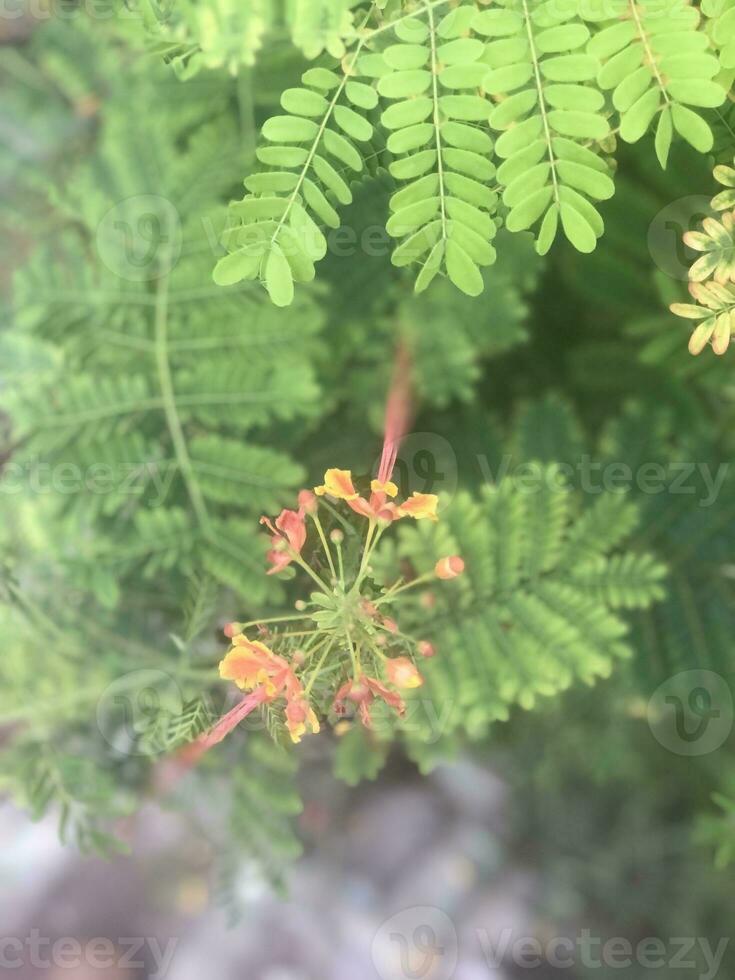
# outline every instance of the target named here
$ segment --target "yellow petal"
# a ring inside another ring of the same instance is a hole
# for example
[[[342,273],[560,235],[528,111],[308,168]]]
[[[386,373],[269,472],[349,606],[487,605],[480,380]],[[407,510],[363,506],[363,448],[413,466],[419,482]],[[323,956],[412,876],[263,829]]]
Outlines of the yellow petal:
[[[324,477],[324,485],[314,488],[314,492],[319,496],[327,494],[338,499],[348,500],[355,500],[358,496],[352,481],[351,471],[333,468],[327,470]]]
[[[371,483],[371,490],[376,493],[383,492],[389,497],[394,498],[398,492],[398,488],[396,484],[390,481],[384,483],[378,480],[373,480]]]
[[[306,730],[305,726],[302,722],[297,725],[289,726],[289,732],[291,739],[294,744],[299,744]]]
[[[417,520],[427,518],[434,521],[438,520],[437,512],[438,498],[435,494],[425,494],[414,492],[412,496],[398,507],[398,513],[400,517],[408,516]]]

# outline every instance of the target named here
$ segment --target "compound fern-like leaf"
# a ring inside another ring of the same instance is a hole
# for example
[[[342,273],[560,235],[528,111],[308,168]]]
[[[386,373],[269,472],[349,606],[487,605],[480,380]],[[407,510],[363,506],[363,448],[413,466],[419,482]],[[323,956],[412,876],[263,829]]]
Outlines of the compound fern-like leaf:
[[[442,737],[452,730],[483,731],[492,720],[506,718],[511,704],[531,708],[539,697],[554,695],[580,680],[587,683],[608,675],[616,659],[631,655],[619,609],[645,607],[662,597],[663,566],[649,555],[617,550],[636,522],[636,511],[622,494],[606,494],[580,516],[574,496],[564,485],[564,479],[556,468],[534,464],[527,467],[535,482],[522,491],[512,478],[487,489],[478,500],[460,493],[452,501],[440,526],[401,529],[400,554],[412,562],[419,575],[427,569],[433,547],[464,554],[468,567],[432,623],[439,655],[425,666],[427,689],[420,697],[433,699],[437,715],[441,709]],[[437,737],[411,717],[417,739]]]
[[[351,106],[378,102],[373,89],[355,79],[352,72],[364,43],[359,42],[343,74],[321,67],[309,69],[302,77],[303,87],[287,89],[280,98],[284,114],[269,118],[261,132],[267,144],[257,150],[258,160],[268,168],[245,179],[248,193],[243,200],[230,205],[231,223],[222,240],[230,253],[219,261],[213,275],[218,285],[230,285],[243,280],[261,280],[275,306],[290,306],[294,297],[294,284],[312,281],[315,275],[314,263],[324,257],[328,248],[322,227],[339,228],[340,220],[334,205],[346,205],[352,202],[352,191],[342,171],[358,174],[364,169],[363,156],[355,144],[370,142],[373,134],[372,124]]]
[[[510,209],[505,223],[511,232],[533,228],[540,222],[536,246],[541,255],[549,251],[561,223],[565,236],[581,252],[592,252],[605,227],[593,202],[611,198],[615,189],[606,164],[592,147],[609,136],[610,128],[604,113],[604,97],[592,83],[597,73],[598,61],[584,50],[590,36],[588,27],[579,20],[577,2],[532,4],[529,0],[503,0],[503,4],[477,13],[473,28],[488,39],[484,59],[490,67],[483,80],[483,88],[498,102],[490,115],[490,126],[502,132],[495,149],[504,161],[497,174],[503,189],[503,203]]]
[[[723,69],[730,70],[735,69],[735,0],[702,0],[701,7],[702,11],[711,22],[711,36],[719,51],[720,62]]]
[[[233,76],[254,65],[265,42],[279,29],[285,29],[307,58],[314,59],[324,51],[340,59],[345,51],[345,40],[355,35],[351,10],[354,0],[287,0],[285,6],[273,0],[248,0],[247,4],[234,0],[170,0],[166,3],[140,0],[138,9],[147,38],[148,48],[170,64],[180,79],[189,80],[204,70],[226,69]]]
[[[709,50],[709,39],[701,27],[702,17],[696,6],[684,0],[582,0],[581,11],[585,18],[603,26],[589,44],[588,51],[603,62],[597,78],[601,88],[612,91],[613,104],[620,117],[620,136],[626,142],[635,143],[647,133],[656,119],[656,152],[662,167],[666,167],[673,136],[675,131],[700,152],[708,152],[713,147],[713,135],[709,124],[696,109],[720,107],[726,96],[725,89],[714,80],[720,69],[719,61]]]
[[[353,20],[350,9],[354,4],[354,0],[287,0],[286,9],[286,17],[293,42],[301,49],[306,57],[312,59],[317,57],[325,51],[334,58],[342,58],[345,52],[345,40],[352,31]]]
[[[196,3],[189,0],[176,0],[168,4],[160,4],[151,0],[141,0],[140,11],[148,37],[148,47],[167,61],[182,80],[188,80],[204,69],[225,69],[236,76],[241,67],[253,65],[268,33],[275,25],[275,8],[272,0],[251,0],[246,5],[234,0],[208,0],[204,3]]]
[[[391,216],[386,227],[391,236],[401,240],[393,255],[394,266],[420,265],[416,285],[417,293],[426,289],[438,273],[444,272],[462,292],[476,297],[485,287],[480,269],[495,262],[496,252],[490,243],[497,229],[491,216],[498,200],[492,189],[495,167],[491,160],[494,143],[480,125],[487,118],[488,105],[476,92],[486,69],[481,60],[484,45],[478,39],[467,36],[475,12],[472,5],[461,6],[441,17],[427,3],[425,19],[408,21],[396,27],[397,43],[389,45],[382,54],[385,69],[378,81],[378,93],[393,103],[384,111],[381,122],[390,132],[387,147],[397,157],[390,165],[391,174],[403,185],[390,199]]]

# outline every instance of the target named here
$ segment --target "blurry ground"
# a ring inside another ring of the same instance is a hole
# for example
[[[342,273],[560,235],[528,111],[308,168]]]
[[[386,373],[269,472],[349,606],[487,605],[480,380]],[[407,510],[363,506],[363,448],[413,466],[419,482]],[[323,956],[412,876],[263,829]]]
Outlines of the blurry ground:
[[[4,937],[19,937],[27,944],[23,957],[28,961],[32,929],[49,944],[62,937],[75,937],[82,943],[103,937],[128,950],[130,937],[145,939],[145,968],[125,969],[125,965],[96,972],[88,965],[40,969],[29,964],[7,971],[17,980],[40,976],[78,980],[94,977],[165,977],[169,980],[372,980],[445,980],[498,980],[511,976],[487,965],[482,943],[509,926],[515,934],[530,935],[529,908],[533,885],[531,877],[503,867],[502,848],[504,787],[492,774],[463,762],[419,783],[374,785],[358,793],[350,811],[334,823],[326,810],[307,809],[304,819],[315,843],[293,872],[288,901],[281,902],[245,873],[238,885],[251,900],[245,920],[230,930],[212,895],[208,842],[195,836],[179,817],[150,805],[130,828],[133,855],[111,863],[84,859],[58,845],[53,821],[31,825],[24,815],[6,805],[0,812],[3,855],[0,864],[0,908]],[[157,972],[157,952],[174,948],[169,967]]]

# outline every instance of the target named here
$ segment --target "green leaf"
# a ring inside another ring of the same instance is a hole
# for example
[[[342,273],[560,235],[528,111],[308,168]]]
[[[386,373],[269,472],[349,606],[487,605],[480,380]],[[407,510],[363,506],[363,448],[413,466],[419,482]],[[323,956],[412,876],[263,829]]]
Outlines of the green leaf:
[[[281,105],[287,113],[307,117],[322,117],[328,109],[328,102],[321,94],[305,88],[292,88],[284,91],[281,97]],[[264,135],[268,135],[264,128]]]
[[[318,125],[310,119],[304,119],[291,116],[275,116],[267,120],[262,129],[263,137],[274,143],[299,143],[313,140],[318,134]]]
[[[470,257],[465,249],[454,240],[450,238],[446,244],[446,257],[447,273],[451,281],[463,292],[470,296],[478,296],[484,291],[484,284],[480,270]]]
[[[595,249],[597,242],[597,238],[594,230],[587,221],[584,216],[571,205],[563,202],[560,208],[560,214],[563,228],[569,240],[579,251],[589,253]]]
[[[370,141],[373,135],[373,127],[366,119],[348,107],[339,105],[334,108],[334,117],[337,123],[344,132],[349,136],[361,142],[366,142]]]
[[[430,87],[432,77],[430,72],[423,70],[407,70],[394,72],[381,78],[377,85],[378,92],[382,97],[394,99],[398,98],[405,99],[422,95]]]
[[[292,273],[289,263],[278,245],[273,245],[266,260],[265,269],[265,284],[271,299],[276,306],[284,307],[289,305],[293,302],[294,294],[294,286]]]
[[[683,105],[673,105],[671,109],[673,125],[676,131],[697,150],[702,153],[708,152],[712,149],[714,138],[709,124],[694,112]]]
[[[662,112],[659,121],[656,132],[655,147],[656,153],[661,167],[665,169],[667,165],[673,137],[673,122],[670,108],[666,107]]]
[[[226,256],[219,260],[213,272],[213,279],[219,286],[228,286],[239,282],[244,279],[256,278],[260,262],[259,256],[252,256],[241,252],[237,252]]]

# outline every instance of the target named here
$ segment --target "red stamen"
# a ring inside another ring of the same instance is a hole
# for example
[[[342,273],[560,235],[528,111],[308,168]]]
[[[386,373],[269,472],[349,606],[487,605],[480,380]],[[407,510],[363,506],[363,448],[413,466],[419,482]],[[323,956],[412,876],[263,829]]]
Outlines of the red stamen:
[[[220,719],[209,732],[203,734],[197,738],[194,744],[206,751],[223,740],[241,721],[268,698],[265,689],[260,687],[244,697],[239,704]]]
[[[384,444],[377,478],[382,484],[391,480],[400,444],[407,432],[411,413],[411,365],[409,351],[402,341],[397,350],[392,382],[387,399],[384,428]]]

